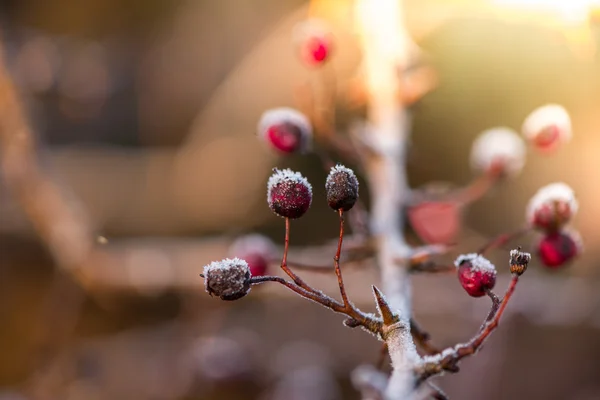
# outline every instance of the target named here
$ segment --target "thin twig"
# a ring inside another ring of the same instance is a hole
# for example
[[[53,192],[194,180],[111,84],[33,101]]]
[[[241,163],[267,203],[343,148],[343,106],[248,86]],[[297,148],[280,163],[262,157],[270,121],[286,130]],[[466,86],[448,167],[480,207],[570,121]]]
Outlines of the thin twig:
[[[343,242],[344,228],[344,213],[342,209],[338,210],[340,222],[340,228],[338,245],[336,253],[334,257],[334,266],[342,299],[344,306],[349,307],[350,305],[346,292],[339,261]]]
[[[420,365],[416,368],[416,372],[419,377],[417,381],[417,386],[433,375],[439,374],[443,371],[456,372],[460,360],[477,352],[484,342],[496,328],[516,287],[519,277],[514,274],[505,295],[495,313],[489,321],[479,331],[477,335],[468,342],[463,344],[459,344],[451,348],[448,348],[438,355],[425,357]]]
[[[362,312],[350,304],[347,306],[337,301],[325,294],[310,287],[306,290],[293,282],[288,281],[283,278],[276,276],[257,276],[250,279],[250,284],[259,284],[267,282],[274,282],[279,283],[303,297],[316,302],[333,311],[348,316],[351,322],[345,324],[351,327],[362,326],[373,334],[381,335],[381,321],[368,314]]]
[[[487,290],[486,293],[490,298],[492,302],[492,306],[487,317],[481,327],[481,329],[484,329],[486,324],[495,316],[500,305],[500,300],[496,294],[490,290]]]
[[[287,258],[289,249],[290,233],[290,219],[285,217],[285,229],[284,250],[280,267],[296,284],[305,290],[309,292],[314,292],[314,290],[289,268],[287,264]]]

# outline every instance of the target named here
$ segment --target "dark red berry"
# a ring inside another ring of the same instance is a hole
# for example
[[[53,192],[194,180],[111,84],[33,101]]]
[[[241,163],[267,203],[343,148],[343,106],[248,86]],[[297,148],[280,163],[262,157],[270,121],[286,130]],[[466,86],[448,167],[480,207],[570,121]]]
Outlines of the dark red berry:
[[[332,167],[325,184],[327,200],[330,207],[335,210],[340,210],[347,211],[351,209],[358,199],[359,183],[357,178],[352,170],[339,164],[334,167]]]
[[[539,256],[543,264],[550,268],[556,268],[567,265],[571,261],[580,253],[580,241],[577,235],[573,233],[564,231],[559,232],[554,232],[546,235],[538,242],[537,251]]]
[[[284,107],[269,110],[263,113],[258,124],[258,131],[260,136],[274,149],[282,153],[288,154],[298,152],[304,152],[310,148],[312,133],[312,128],[308,118],[295,109]]]
[[[323,37],[312,37],[307,40],[306,46],[306,50],[305,54],[308,59],[307,62],[310,64],[319,64],[325,61],[329,53],[329,45],[327,38]]]
[[[458,269],[458,279],[462,286],[469,295],[473,297],[480,297],[485,295],[487,291],[491,290],[495,286],[496,278],[496,270],[493,264],[483,256],[473,253],[459,256],[455,262]]]
[[[295,219],[300,217],[306,213],[310,206],[312,201],[312,188],[309,182],[300,173],[291,171],[289,168],[282,170],[275,170],[275,173],[269,178],[267,198],[269,206],[273,212],[285,218]]]

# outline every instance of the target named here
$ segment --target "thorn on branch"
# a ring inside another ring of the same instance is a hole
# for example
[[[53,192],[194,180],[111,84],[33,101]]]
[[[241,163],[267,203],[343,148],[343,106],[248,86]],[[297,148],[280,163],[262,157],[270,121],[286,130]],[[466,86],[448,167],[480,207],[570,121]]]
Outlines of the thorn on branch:
[[[399,321],[399,317],[393,313],[385,297],[378,288],[374,285],[372,285],[372,289],[376,300],[377,307],[382,318],[384,326],[389,326]]]

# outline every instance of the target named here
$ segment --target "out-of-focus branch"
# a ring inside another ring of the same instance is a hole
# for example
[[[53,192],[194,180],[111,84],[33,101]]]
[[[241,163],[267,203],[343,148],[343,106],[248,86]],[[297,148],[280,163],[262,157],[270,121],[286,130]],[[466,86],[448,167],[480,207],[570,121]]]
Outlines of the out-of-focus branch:
[[[72,273],[79,282],[85,286],[89,283],[84,264],[91,269],[89,262],[94,256],[94,239],[93,229],[87,215],[77,200],[64,188],[59,186],[49,175],[46,168],[42,167],[37,151],[35,137],[25,117],[23,109],[15,88],[5,68],[3,56],[0,65],[0,160],[1,172],[7,187],[12,193],[60,268]]]

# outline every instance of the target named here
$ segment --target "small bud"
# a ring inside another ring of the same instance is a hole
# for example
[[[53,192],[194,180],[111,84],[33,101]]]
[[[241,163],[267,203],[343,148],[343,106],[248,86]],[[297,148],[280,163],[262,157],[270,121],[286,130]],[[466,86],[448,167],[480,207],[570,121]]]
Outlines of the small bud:
[[[553,183],[542,188],[532,197],[527,206],[526,217],[529,224],[534,227],[548,232],[560,230],[576,213],[578,209],[578,204],[573,191],[569,186],[563,183]]]
[[[561,231],[559,232],[555,232],[545,235],[539,242],[537,246],[537,252],[543,264],[552,269],[567,265],[571,261],[582,251],[581,239],[577,233],[569,231]]]
[[[204,267],[205,290],[212,296],[217,296],[224,300],[236,300],[246,295],[250,290],[250,282],[251,274],[248,264],[244,260],[237,258],[230,259],[229,258],[219,261],[215,261]]]
[[[536,109],[527,116],[522,127],[522,133],[529,143],[530,143],[537,149],[543,151],[551,151],[570,141],[572,134],[572,130],[570,117],[568,113],[562,106],[554,104],[549,104]]]
[[[357,178],[352,170],[339,164],[334,167],[332,167],[326,181],[325,185],[328,204],[333,209],[347,211],[351,209],[358,199],[359,183]]]
[[[474,253],[459,256],[455,261],[455,265],[458,270],[458,279],[462,286],[469,295],[473,297],[480,297],[485,295],[487,291],[494,287],[496,279],[496,270],[494,265],[488,260],[482,256]]]
[[[518,134],[509,128],[503,127],[497,127],[482,132],[475,140],[472,146],[470,159],[472,168],[478,170],[488,173],[496,173],[498,172],[509,175],[515,175],[519,173],[523,167],[525,163],[526,148],[524,142]]]
[[[519,247],[518,249],[514,249],[510,251],[510,257],[509,261],[510,265],[510,272],[519,276],[523,274],[526,270],[529,263],[531,259],[531,254],[526,252],[522,252]]]
[[[325,22],[317,19],[311,19],[295,25],[293,36],[293,41],[298,50],[301,60],[308,66],[314,67],[323,65],[331,55],[333,48],[333,36],[330,30],[327,26]]]
[[[229,251],[230,256],[234,257],[238,257],[245,260],[250,268],[251,276],[264,276],[267,270],[269,261],[274,257],[276,250],[274,243],[268,238],[263,235],[257,234],[249,234],[236,239],[232,244]]]
[[[267,198],[268,204],[272,211],[282,217],[294,219],[301,217],[310,207],[312,200],[312,187],[308,181],[298,172],[294,172],[289,169],[279,170],[275,169],[274,174],[268,179],[268,189]]]
[[[268,110],[263,113],[258,124],[258,135],[273,148],[282,153],[289,154],[297,152],[303,153],[309,150],[312,137],[312,127],[307,117],[303,114],[295,109],[283,107]]]

